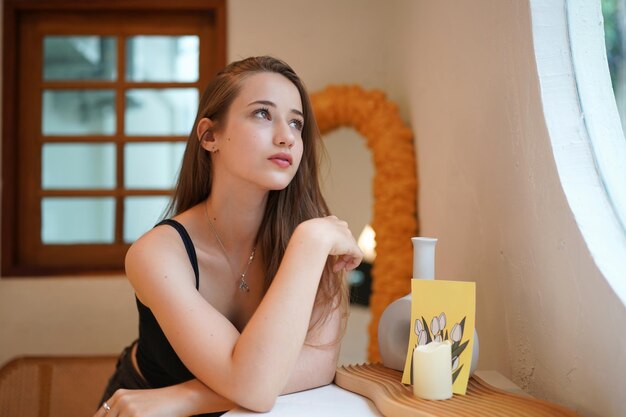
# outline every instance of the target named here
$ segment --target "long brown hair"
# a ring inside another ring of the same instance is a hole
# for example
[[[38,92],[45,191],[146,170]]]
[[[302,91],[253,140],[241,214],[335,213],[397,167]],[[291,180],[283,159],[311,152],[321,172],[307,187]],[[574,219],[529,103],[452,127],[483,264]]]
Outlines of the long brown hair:
[[[166,215],[176,215],[202,202],[211,195],[212,177],[212,163],[210,154],[201,147],[197,132],[198,122],[203,118],[210,118],[218,128],[223,123],[231,104],[240,91],[242,83],[248,76],[261,72],[272,72],[284,76],[296,86],[301,97],[304,120],[302,132],[303,153],[300,165],[294,178],[285,189],[269,191],[265,212],[257,236],[257,247],[263,255],[266,291],[269,287],[278,269],[293,231],[302,222],[312,218],[327,216],[330,212],[320,190],[318,171],[320,153],[323,146],[309,96],[302,81],[288,64],[274,57],[262,56],[249,58],[231,63],[218,73],[204,91],[194,125],[188,140],[174,194]],[[321,316],[310,325],[310,329],[323,322],[332,310],[341,307],[345,313],[347,300],[345,284],[342,275],[333,273],[331,263],[327,262],[322,275],[315,303],[323,307]]]

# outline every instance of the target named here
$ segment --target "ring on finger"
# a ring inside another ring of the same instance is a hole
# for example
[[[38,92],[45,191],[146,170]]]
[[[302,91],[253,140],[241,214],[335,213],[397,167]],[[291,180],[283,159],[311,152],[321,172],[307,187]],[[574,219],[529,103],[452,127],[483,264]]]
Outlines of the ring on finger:
[[[103,403],[103,407],[107,414],[111,409],[111,408],[106,401]]]

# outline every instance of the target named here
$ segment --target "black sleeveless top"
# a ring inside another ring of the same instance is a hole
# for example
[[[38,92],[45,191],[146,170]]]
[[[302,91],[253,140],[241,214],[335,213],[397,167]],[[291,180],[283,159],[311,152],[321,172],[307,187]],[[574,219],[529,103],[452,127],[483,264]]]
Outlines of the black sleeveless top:
[[[158,388],[175,385],[196,378],[182,362],[167,339],[151,310],[135,296],[139,317],[139,336],[136,353],[137,364],[141,372],[151,387]],[[172,226],[177,230],[182,239],[194,271],[196,289],[199,289],[199,271],[197,257],[193,243],[188,233],[181,223],[171,219],[167,219],[158,223],[155,227],[163,224]],[[222,413],[203,414],[202,416],[218,416]]]

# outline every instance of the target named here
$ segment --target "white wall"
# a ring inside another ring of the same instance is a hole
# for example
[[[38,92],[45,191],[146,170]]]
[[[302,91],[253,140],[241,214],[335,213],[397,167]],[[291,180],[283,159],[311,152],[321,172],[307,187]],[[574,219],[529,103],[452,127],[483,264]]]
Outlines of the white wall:
[[[406,88],[411,123],[416,136],[420,185],[419,212],[423,235],[438,237],[437,277],[477,281],[477,326],[481,344],[479,369],[498,369],[533,395],[563,403],[588,416],[623,416],[626,412],[626,357],[626,311],[598,271],[582,239],[566,201],[559,182],[543,115],[533,50],[529,6],[526,0],[477,0],[470,2],[403,1],[394,3],[402,32],[398,38],[392,61]]]

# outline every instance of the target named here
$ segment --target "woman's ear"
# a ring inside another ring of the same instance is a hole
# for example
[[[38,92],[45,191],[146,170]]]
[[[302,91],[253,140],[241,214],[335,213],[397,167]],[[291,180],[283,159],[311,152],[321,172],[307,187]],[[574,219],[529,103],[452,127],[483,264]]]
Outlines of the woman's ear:
[[[207,150],[211,152],[215,150],[215,138],[214,133],[215,123],[211,119],[207,118],[201,118],[197,125],[196,133],[199,141],[202,147]]]

